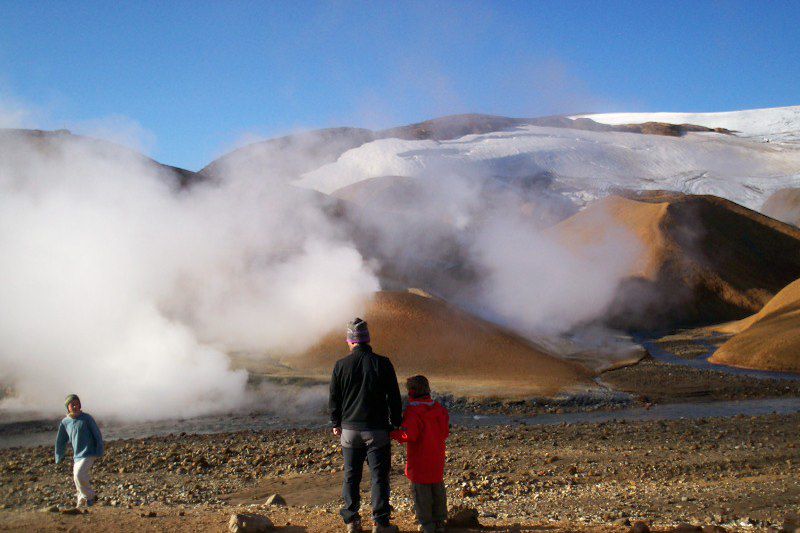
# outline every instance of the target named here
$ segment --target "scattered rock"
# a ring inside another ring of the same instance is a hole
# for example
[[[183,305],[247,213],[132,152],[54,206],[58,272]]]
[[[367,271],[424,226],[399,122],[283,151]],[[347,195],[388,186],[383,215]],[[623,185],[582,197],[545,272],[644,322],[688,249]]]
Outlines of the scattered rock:
[[[228,526],[230,533],[256,533],[273,530],[273,525],[268,517],[261,515],[249,513],[240,513],[231,515]]]
[[[57,505],[50,505],[52,506],[45,507],[39,510],[42,512],[48,513],[55,513],[59,512],[59,509]]]
[[[673,533],[703,533],[702,527],[693,525],[686,523],[681,523],[672,530]]]
[[[646,523],[641,521],[637,521],[632,525],[630,532],[633,533],[650,533],[650,528]]]
[[[272,506],[286,506],[287,504],[285,500],[281,495],[277,494],[271,494],[267,499],[264,504]]]
[[[481,527],[478,519],[479,515],[477,510],[473,508],[459,507],[451,510],[447,523],[448,527]]]
[[[157,516],[157,513],[154,511],[151,511],[147,512],[141,512],[140,515],[141,517],[152,518]]]
[[[785,532],[794,533],[798,529],[800,529],[800,515],[793,514],[789,514],[785,517],[783,526],[781,530]]]
[[[627,527],[631,526],[631,523],[629,519],[630,518],[624,517],[613,520],[613,525],[618,526],[622,526]]]

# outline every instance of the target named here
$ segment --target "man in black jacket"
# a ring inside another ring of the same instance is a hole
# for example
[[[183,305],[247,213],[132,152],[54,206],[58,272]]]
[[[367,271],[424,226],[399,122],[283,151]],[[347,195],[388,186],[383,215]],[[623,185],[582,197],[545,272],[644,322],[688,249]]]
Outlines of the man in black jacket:
[[[402,419],[401,397],[394,367],[388,358],[374,353],[369,343],[370,337],[366,322],[357,317],[347,328],[347,342],[352,353],[336,362],[331,379],[329,405],[334,435],[340,437],[344,459],[343,495],[345,506],[340,512],[349,532],[361,532],[359,487],[362,476],[364,459],[368,461],[371,472],[371,500],[374,525],[372,532],[377,533],[387,533],[397,531],[396,527],[389,525],[391,516],[389,477],[391,462],[390,430],[400,426]]]

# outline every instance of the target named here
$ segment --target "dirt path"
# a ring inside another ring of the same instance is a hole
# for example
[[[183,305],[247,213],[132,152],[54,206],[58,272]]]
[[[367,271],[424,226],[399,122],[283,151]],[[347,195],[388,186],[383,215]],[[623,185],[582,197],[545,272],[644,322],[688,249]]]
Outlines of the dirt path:
[[[243,507],[235,507],[223,509],[197,508],[184,511],[182,516],[176,509],[153,507],[154,517],[142,517],[140,511],[103,508],[92,510],[87,515],[69,516],[31,511],[25,512],[0,511],[0,531],[26,531],[112,532],[133,531],[139,533],[189,531],[226,531],[230,514],[237,512],[258,512],[269,516],[279,532],[290,533],[315,532],[326,533],[340,533],[345,530],[338,516],[307,509],[273,509],[266,511]],[[568,524],[549,524],[514,524],[487,526],[482,528],[452,528],[447,530],[452,533],[502,532],[581,533],[605,533],[627,531],[625,527],[579,526]],[[417,527],[408,513],[401,513],[396,522],[402,533],[417,532]]]

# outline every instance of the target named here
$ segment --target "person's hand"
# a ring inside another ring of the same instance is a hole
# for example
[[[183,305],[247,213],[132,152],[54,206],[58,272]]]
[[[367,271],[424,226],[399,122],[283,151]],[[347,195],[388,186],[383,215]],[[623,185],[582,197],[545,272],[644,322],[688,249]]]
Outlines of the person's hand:
[[[337,437],[340,437],[342,433],[342,432],[341,428],[337,427],[334,427],[332,430],[333,435]]]

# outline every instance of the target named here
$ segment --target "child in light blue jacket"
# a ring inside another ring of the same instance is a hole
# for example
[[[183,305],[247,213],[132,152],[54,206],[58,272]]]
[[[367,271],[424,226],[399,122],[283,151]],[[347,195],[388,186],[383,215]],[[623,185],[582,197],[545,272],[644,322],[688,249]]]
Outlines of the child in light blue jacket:
[[[88,506],[94,505],[96,498],[96,494],[91,485],[90,476],[92,466],[96,458],[102,456],[104,451],[104,445],[101,433],[93,418],[87,413],[82,412],[80,399],[74,393],[66,397],[65,403],[68,415],[60,422],[55,447],[55,462],[59,463],[64,456],[67,441],[72,444],[74,458],[73,477],[77,492],[77,508],[84,502]]]

